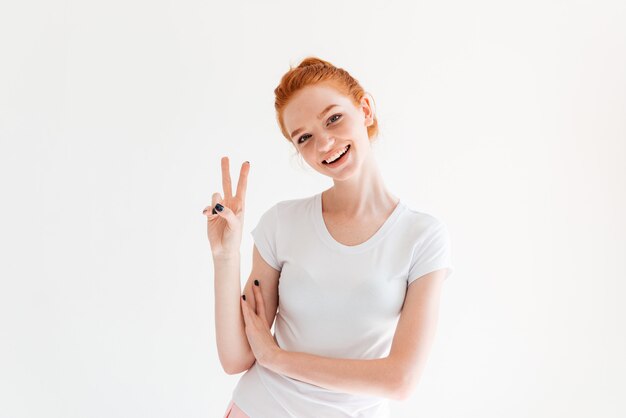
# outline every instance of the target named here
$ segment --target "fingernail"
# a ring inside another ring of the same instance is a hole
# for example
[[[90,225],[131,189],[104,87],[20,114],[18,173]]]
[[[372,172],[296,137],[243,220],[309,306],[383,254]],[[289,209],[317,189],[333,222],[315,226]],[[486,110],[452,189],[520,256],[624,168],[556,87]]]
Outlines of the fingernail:
[[[216,209],[219,213],[220,212],[224,209],[223,205],[222,205],[218,203],[215,206],[215,211]]]
[[[207,209],[204,209],[202,213],[205,214],[207,211]]]
[[[213,215],[217,214],[217,212],[215,208],[212,209],[212,214],[215,214]]]
[[[254,282],[255,285],[258,286],[259,286],[259,281],[255,279]]]
[[[246,161],[244,162],[250,164],[250,162],[248,161]]]
[[[246,296],[244,295],[246,294],[242,295],[243,300],[246,301]]]

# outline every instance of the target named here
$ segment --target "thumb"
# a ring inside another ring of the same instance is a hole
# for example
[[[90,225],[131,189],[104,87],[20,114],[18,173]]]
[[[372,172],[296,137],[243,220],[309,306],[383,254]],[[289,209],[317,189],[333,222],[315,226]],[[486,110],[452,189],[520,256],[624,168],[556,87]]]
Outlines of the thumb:
[[[229,208],[223,204],[219,204],[223,209],[220,211],[217,210],[218,206],[216,204],[216,211],[219,216],[225,218],[229,224],[232,224],[237,222],[237,218],[233,211]]]

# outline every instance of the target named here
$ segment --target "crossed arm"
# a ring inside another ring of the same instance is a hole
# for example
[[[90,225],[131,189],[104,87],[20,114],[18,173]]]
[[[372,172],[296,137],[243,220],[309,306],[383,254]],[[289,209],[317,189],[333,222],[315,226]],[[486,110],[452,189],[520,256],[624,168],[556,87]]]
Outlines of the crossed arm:
[[[264,366],[280,374],[334,391],[348,393],[376,396],[395,399],[399,399],[401,380],[397,363],[394,363],[392,358],[388,357],[377,359],[358,360],[354,359],[339,359],[298,352],[291,352],[282,350],[277,352],[273,360]]]
[[[265,360],[263,366],[283,375],[331,390],[347,393],[377,396],[398,400],[405,400],[412,393],[418,382],[427,360],[434,339],[437,323],[441,290],[445,269],[439,269],[423,276],[409,285],[402,310],[393,339],[390,354],[386,357],[378,359],[341,359],[318,356],[306,353],[277,350]]]

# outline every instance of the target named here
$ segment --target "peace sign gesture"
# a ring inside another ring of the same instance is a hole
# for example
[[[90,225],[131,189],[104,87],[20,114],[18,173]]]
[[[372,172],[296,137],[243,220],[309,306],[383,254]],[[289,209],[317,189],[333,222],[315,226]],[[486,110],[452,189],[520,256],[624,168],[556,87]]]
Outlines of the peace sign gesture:
[[[232,192],[232,186],[229,167],[229,160],[226,156],[221,158],[223,197],[218,193],[213,193],[212,198],[212,205],[205,208],[203,212],[207,217],[207,233],[213,257],[220,256],[227,256],[231,254],[238,254],[240,249],[244,219],[245,199],[247,184],[247,179],[250,166],[248,161],[244,162],[241,167],[236,193],[233,197]]]

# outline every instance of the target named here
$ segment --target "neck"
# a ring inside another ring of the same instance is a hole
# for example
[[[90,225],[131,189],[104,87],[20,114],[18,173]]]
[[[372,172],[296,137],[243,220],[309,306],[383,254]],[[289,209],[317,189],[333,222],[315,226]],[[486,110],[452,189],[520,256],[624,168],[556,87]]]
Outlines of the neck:
[[[389,192],[385,185],[380,171],[372,153],[370,153],[357,174],[344,181],[334,180],[334,185],[322,193],[323,212],[344,218],[375,218],[386,215],[395,208],[399,199]]]

